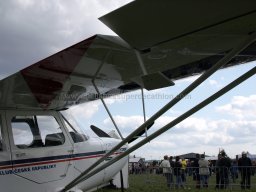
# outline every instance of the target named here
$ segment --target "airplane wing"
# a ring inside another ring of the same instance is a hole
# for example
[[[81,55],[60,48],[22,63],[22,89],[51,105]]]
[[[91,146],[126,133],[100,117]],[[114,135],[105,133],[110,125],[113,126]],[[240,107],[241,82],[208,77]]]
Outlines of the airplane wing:
[[[252,0],[217,0],[213,1],[197,0],[136,0],[100,18],[103,22],[120,36],[96,35],[87,39],[30,66],[0,81],[0,108],[47,109],[61,110],[78,104],[95,100],[102,96],[106,97],[134,90],[142,87],[150,90],[174,85],[173,81],[179,79],[198,74],[208,69],[245,38],[256,31],[256,2]],[[253,43],[229,62],[225,67],[256,60],[256,43]],[[95,89],[92,82],[94,81],[100,92],[100,96]]]

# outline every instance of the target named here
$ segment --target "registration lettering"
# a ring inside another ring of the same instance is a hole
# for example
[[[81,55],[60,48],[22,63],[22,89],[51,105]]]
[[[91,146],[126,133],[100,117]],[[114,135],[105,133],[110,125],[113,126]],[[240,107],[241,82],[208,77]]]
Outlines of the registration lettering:
[[[47,170],[56,168],[56,164],[51,164],[53,165],[45,165],[37,166],[29,167],[21,168],[17,168],[9,170],[0,170],[0,176],[3,175],[19,174],[21,173],[32,172],[44,170]]]

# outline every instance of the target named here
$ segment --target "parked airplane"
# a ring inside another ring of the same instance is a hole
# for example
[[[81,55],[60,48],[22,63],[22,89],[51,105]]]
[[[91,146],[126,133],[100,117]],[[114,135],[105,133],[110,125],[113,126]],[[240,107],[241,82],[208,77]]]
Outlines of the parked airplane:
[[[256,4],[254,0],[216,0],[211,2],[202,0],[177,0],[165,1],[137,0],[104,16],[100,19],[121,37],[96,35],[87,39],[30,66],[4,79],[0,83],[0,180],[1,189],[8,192],[25,191],[51,192],[64,191],[86,191],[110,182],[117,173],[122,170],[127,162],[127,155],[206,105],[234,86],[255,74],[255,68],[250,71],[226,88],[222,90],[164,127],[137,144],[129,148],[126,144],[141,134],[162,114],[179,101],[181,97],[175,98],[127,137],[118,139],[112,138],[108,134],[94,126],[91,127],[102,137],[98,138],[92,138],[81,132],[70,117],[65,116],[65,110],[72,106],[91,101],[101,99],[105,107],[104,98],[112,95],[119,94],[143,88],[150,90],[174,85],[174,80],[202,73],[200,77],[179,95],[186,95],[218,69],[256,60],[256,45],[255,41],[256,21]]]

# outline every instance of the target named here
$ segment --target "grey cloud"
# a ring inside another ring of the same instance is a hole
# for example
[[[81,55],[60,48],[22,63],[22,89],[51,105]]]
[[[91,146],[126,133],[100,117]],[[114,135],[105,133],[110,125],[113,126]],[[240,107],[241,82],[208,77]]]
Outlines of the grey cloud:
[[[115,0],[105,1],[73,0],[75,1],[65,0],[48,1],[42,0],[35,1],[27,0],[9,0],[0,2],[0,23],[1,27],[0,32],[0,57],[1,77],[5,77],[52,54],[98,33],[108,34],[113,33],[97,19],[99,17],[120,6],[127,3],[127,0],[123,0],[117,3]]]
[[[225,119],[215,120],[192,117],[181,123],[175,127],[157,138],[156,141],[161,141],[163,146],[164,143],[173,145],[173,148],[190,149],[193,145],[193,148],[205,146],[213,148],[217,146],[230,146],[236,144],[251,145],[254,141],[256,124],[255,121],[226,120]],[[117,123],[122,129],[126,134],[134,129],[134,123],[136,122],[137,125],[142,122],[142,116],[136,116],[136,121],[134,116],[129,117],[121,116],[114,116]],[[153,131],[155,131],[173,119],[173,117],[163,116],[159,121],[155,123],[154,127],[150,129],[149,134]],[[105,123],[109,122],[108,118]]]
[[[248,96],[234,96],[229,104],[224,105],[216,107],[216,111],[221,113],[231,115],[233,119],[234,117],[236,118],[249,120],[253,120],[255,116],[256,102],[255,104],[256,99],[256,95],[250,95]]]
[[[256,125],[256,121],[236,121],[231,123],[230,122],[231,126],[227,129],[227,134],[228,134],[236,138],[236,141],[234,142],[238,142],[241,141],[241,143],[254,141],[255,139],[255,133]],[[247,139],[244,139],[245,138]]]

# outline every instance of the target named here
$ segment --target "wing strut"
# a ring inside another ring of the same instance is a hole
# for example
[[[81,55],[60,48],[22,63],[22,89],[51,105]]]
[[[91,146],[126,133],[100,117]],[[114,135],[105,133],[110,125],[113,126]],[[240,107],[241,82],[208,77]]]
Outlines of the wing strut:
[[[108,162],[97,168],[85,176],[81,181],[88,179],[99,172],[104,169],[126,156],[133,152],[145,144],[154,139],[163,133],[172,128],[176,125],[195,113],[203,108],[223,95],[228,92],[232,89],[237,86],[244,81],[256,74],[256,67],[253,68],[226,86],[225,87],[206,99],[177,118],[155,132],[143,140],[131,147],[123,153],[118,156],[114,158]]]
[[[85,180],[96,174],[103,169],[104,169],[137,149],[179,123],[193,114],[206,106],[235,87],[256,73],[256,67],[246,73],[222,89],[202,102],[180,116],[160,129],[154,133],[150,135],[138,143],[128,149],[128,150],[116,157],[99,167],[95,169],[94,168],[104,161],[107,157],[111,155],[125,144],[131,140],[139,133],[142,131],[177,103],[184,97],[192,91],[197,87],[215,72],[231,60],[231,59],[248,46],[254,41],[256,37],[256,33],[248,34],[248,37],[241,42],[238,46],[234,48],[226,55],[191,84],[175,97],[161,109],[157,112],[139,127],[130,134],[111,150],[82,173],[74,180],[67,185],[61,192],[65,192]]]
[[[143,88],[141,88],[142,102],[143,110],[144,124],[146,121],[146,113],[145,106],[144,93]],[[148,128],[146,126],[145,131],[145,135],[147,138],[147,132]]]
[[[117,125],[108,108],[103,98],[105,96],[102,96],[96,84],[95,85],[95,80],[102,67],[109,56],[111,52],[111,50],[108,51],[108,52],[101,63],[101,64],[97,70],[95,74],[93,80],[92,78],[92,83],[102,103],[105,108],[105,109],[107,112],[115,127],[118,133],[122,140],[124,139]]]

